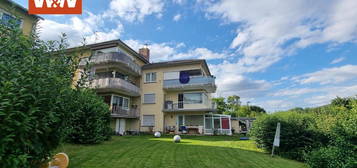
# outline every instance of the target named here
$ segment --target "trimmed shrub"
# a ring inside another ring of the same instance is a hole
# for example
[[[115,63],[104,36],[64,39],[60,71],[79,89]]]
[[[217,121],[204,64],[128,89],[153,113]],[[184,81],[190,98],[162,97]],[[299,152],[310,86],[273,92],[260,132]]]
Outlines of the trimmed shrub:
[[[70,109],[72,114],[67,127],[68,134],[67,136],[67,140],[72,143],[85,144],[92,144],[99,143],[110,138],[112,131],[110,127],[110,113],[108,105],[104,103],[102,99],[91,90],[87,89],[79,89],[73,92],[72,98],[74,101],[71,105]]]
[[[280,112],[260,117],[255,122],[251,131],[251,135],[255,138],[258,146],[268,151],[271,151],[275,133],[276,125],[279,121],[281,124],[281,132],[280,147],[276,148],[277,153],[282,156],[293,159],[306,161],[309,166],[315,168],[321,167],[348,168],[355,166],[357,162],[356,158],[357,154],[357,98],[337,98],[332,104],[316,108],[300,109],[297,111],[294,109],[287,112]]]
[[[276,126],[279,121],[281,124],[280,147],[274,150],[282,156],[293,159],[299,160],[303,160],[303,155],[305,151],[309,149],[319,145],[315,143],[323,141],[327,138],[321,134],[310,129],[309,126],[314,120],[310,115],[293,113],[287,112],[282,112],[274,114],[262,116],[255,121],[250,133],[255,139],[258,147],[262,148],[268,151],[271,151],[275,135]]]

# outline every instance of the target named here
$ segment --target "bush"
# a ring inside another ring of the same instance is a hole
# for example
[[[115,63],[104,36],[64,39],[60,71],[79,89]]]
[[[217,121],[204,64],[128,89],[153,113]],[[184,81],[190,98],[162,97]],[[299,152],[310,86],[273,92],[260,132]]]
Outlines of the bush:
[[[67,140],[72,143],[87,144],[92,144],[99,143],[110,138],[112,131],[110,127],[110,114],[108,105],[105,104],[101,98],[97,96],[94,92],[88,89],[80,89],[72,93],[72,97],[75,101],[71,103],[72,107],[70,107],[72,113],[67,129],[68,133]]]
[[[313,121],[313,119],[310,115],[293,113],[287,112],[282,112],[270,115],[267,115],[260,117],[255,121],[250,133],[256,140],[258,147],[262,148],[268,151],[271,151],[275,135],[276,126],[279,121],[281,123],[280,146],[274,150],[282,156],[293,159],[299,160],[303,160],[303,155],[305,151],[309,149],[319,145],[315,143],[323,141],[327,138],[321,134],[310,129],[309,126]]]
[[[357,162],[356,155],[357,157],[357,129],[357,98],[338,98],[332,101],[332,104],[316,108],[300,109],[293,109],[286,112],[280,112],[260,117],[256,120],[251,131],[251,135],[255,137],[258,146],[269,151],[271,150],[277,122],[281,122],[281,134],[280,147],[276,148],[276,150],[281,156],[299,160],[305,160],[309,166],[314,168],[321,167],[347,168],[355,166]]]
[[[72,77],[76,68],[76,63],[72,56],[65,54],[65,45],[64,41],[56,42],[44,42],[36,39],[38,37],[29,37],[22,35],[21,29],[13,29],[0,24],[0,111],[0,167],[15,168],[39,167],[38,165],[49,157],[52,150],[56,149],[63,137],[65,137],[65,126],[71,112],[66,109],[71,91]]]
[[[326,117],[320,117],[318,118],[320,129],[325,131],[325,134],[329,136],[329,141],[326,147],[314,150],[308,153],[305,158],[309,166],[313,168],[323,167],[330,168],[351,168],[356,166],[357,160],[356,155],[357,157],[357,99],[349,99],[349,106],[347,109],[345,104],[338,106],[333,105],[332,109],[338,109],[338,113],[330,117],[331,119],[326,119]]]
[[[338,145],[330,145],[326,147],[319,148],[314,150],[307,155],[306,160],[307,164],[312,168],[322,168],[320,167],[327,168],[354,168],[354,167],[357,162],[356,157],[355,158],[356,154],[353,148],[355,148],[353,145],[349,144],[344,141],[340,141]]]

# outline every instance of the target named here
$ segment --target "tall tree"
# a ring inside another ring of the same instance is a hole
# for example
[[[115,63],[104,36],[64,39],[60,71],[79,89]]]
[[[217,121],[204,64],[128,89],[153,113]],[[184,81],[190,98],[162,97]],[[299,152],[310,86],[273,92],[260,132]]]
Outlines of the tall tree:
[[[236,113],[239,108],[241,104],[240,97],[236,95],[231,95],[233,96],[228,96],[227,100],[227,104],[229,112],[232,113]]]
[[[212,101],[216,103],[217,107],[217,113],[222,114],[227,111],[227,105],[225,101],[225,98],[221,97],[217,97],[219,98],[213,98]]]

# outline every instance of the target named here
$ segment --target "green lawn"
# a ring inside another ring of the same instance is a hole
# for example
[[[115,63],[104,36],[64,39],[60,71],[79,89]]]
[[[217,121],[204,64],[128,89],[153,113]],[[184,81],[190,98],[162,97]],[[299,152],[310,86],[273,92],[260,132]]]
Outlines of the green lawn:
[[[184,136],[181,143],[172,143],[172,136],[168,136],[161,138],[154,138],[151,136],[126,136],[122,137],[114,136],[111,141],[96,145],[65,145],[59,148],[59,151],[67,153],[70,158],[70,168],[115,168],[119,167],[128,168],[140,168],[147,167],[158,168],[162,167],[197,168],[205,167],[224,168],[293,168],[306,167],[302,163],[277,157],[271,158],[270,155],[256,148],[253,141],[244,141],[238,140],[238,137],[220,136]]]

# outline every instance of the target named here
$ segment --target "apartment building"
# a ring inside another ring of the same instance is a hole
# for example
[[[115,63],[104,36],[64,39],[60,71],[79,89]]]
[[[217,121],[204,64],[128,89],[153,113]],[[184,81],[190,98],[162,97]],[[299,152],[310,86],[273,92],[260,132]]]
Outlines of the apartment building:
[[[230,116],[224,115],[216,114],[216,107],[211,98],[211,94],[216,92],[215,77],[211,75],[210,71],[205,60],[197,59],[160,62],[154,63],[150,63],[150,51],[147,47],[141,48],[138,53],[132,49],[120,40],[110,41],[88,45],[84,55],[82,57],[77,75],[74,80],[79,79],[80,72],[86,67],[88,67],[92,78],[89,86],[95,89],[98,95],[102,96],[104,100],[110,107],[112,119],[112,128],[118,134],[127,134],[139,132],[150,132],[159,131],[164,133],[181,134],[212,134],[216,133],[227,134],[231,134],[231,123]]]
[[[28,14],[28,10],[20,5],[16,3],[11,0],[0,0],[0,24],[9,25],[10,25],[12,19],[16,25],[20,27],[25,35],[30,35],[35,29],[38,21],[44,19],[40,17],[40,16]]]

